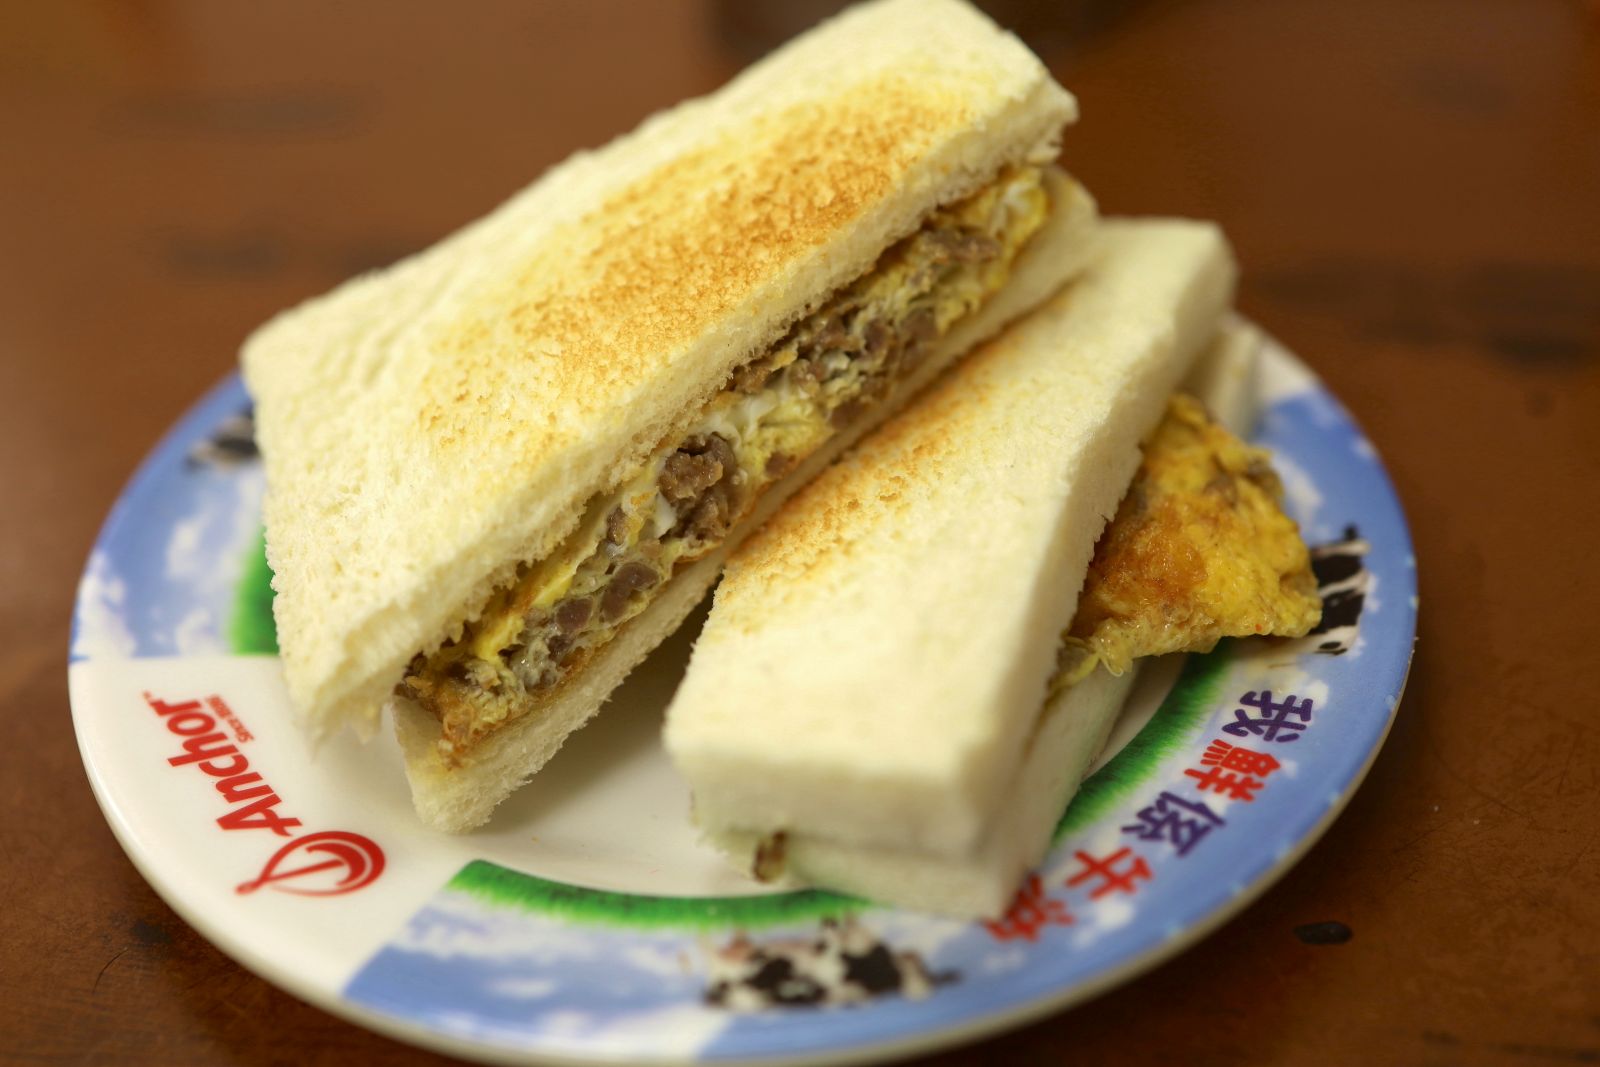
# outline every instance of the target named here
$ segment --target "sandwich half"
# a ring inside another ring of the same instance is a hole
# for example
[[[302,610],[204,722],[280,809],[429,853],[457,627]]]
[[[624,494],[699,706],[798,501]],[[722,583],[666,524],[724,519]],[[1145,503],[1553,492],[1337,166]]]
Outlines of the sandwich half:
[[[678,625],[715,579],[725,554],[788,495],[966,350],[1048,296],[1088,262],[1096,213],[1088,195],[1050,162],[1076,105],[1025,47],[959,0],[884,0],[848,11],[772,55],[711,96],[677,106],[600,150],[571,158],[488,216],[421,254],[279,316],[250,339],[242,354],[268,477],[264,516],[282,661],[291,700],[315,737],[348,725],[369,733],[392,705],[418,813],[431,825],[456,832],[477,825],[594,713],[629,670]]]
[[[667,719],[666,748],[693,791],[695,819],[710,840],[758,877],[785,877],[902,905],[969,917],[998,915],[1022,874],[1042,856],[1058,816],[1111,727],[1143,655],[1208,648],[1227,633],[1305,633],[1321,613],[1305,547],[1277,504],[1279,489],[1259,453],[1238,441],[1194,399],[1172,393],[1220,325],[1231,295],[1233,267],[1224,239],[1212,225],[1168,220],[1106,220],[1097,263],[1065,291],[962,363],[923,399],[804,490],[732,558]],[[1248,360],[1249,338],[1226,332],[1203,380],[1235,419],[1247,409],[1237,368]]]

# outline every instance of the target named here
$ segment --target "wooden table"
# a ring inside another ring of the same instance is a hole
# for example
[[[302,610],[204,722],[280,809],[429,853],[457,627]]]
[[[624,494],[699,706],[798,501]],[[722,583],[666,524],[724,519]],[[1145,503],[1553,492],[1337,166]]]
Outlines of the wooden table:
[[[1591,1063],[1600,1061],[1600,738],[1593,700],[1600,502],[1600,11],[1579,2],[1209,1],[1065,7],[1055,16],[1007,4],[1084,107],[1066,158],[1109,211],[1182,213],[1223,219],[1246,267],[1241,306],[1310,362],[1359,416],[1387,461],[1411,520],[1422,583],[1421,641],[1398,722],[1367,783],[1321,844],[1258,904],[1179,958],[1083,1008],[930,1061],[943,1064],[1060,1062],[1185,1063]],[[754,20],[747,8],[680,3],[262,4],[132,0],[121,5],[11,4],[0,43],[0,444],[7,509],[0,531],[0,692],[9,742],[0,748],[0,1061],[133,1063],[422,1062],[432,1058],[328,1017],[248,974],[197,936],[150,891],[113,840],[86,786],[71,733],[63,662],[74,584],[100,521],[139,457],[195,396],[230,370],[240,338],[274,310],[441,237],[570,151],[626,129],[651,110],[714,87],[738,68]],[[1348,944],[1306,945],[1293,929],[1323,919],[1350,925]]]

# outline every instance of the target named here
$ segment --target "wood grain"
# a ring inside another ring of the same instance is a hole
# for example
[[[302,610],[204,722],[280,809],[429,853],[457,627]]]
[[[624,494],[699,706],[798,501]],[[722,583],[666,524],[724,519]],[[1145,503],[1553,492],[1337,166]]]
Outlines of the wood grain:
[[[928,1063],[1059,1063],[1600,1063],[1600,749],[1593,710],[1593,610],[1600,586],[1600,11],[1580,1],[1177,1],[1121,5],[1007,7],[1081,99],[1085,118],[1068,140],[1068,161],[1110,211],[1183,213],[1222,219],[1246,264],[1242,307],[1314,365],[1358,416],[1385,457],[1411,519],[1422,584],[1421,640],[1397,726],[1367,783],[1321,844],[1255,906],[1180,958],[1082,1008]],[[313,4],[144,0],[117,5],[11,4],[0,15],[0,455],[7,506],[0,537],[0,693],[9,740],[0,750],[0,1061],[56,1063],[423,1063],[433,1058],[337,1021],[252,977],[192,933],[143,883],[102,822],[77,759],[65,693],[65,649],[73,586],[100,521],[139,457],[195,396],[231,369],[239,339],[273,310],[439,238],[575,148],[604,140],[660,106],[716,86],[742,64],[755,19],[730,27],[727,4]],[[1307,945],[1294,928],[1328,920],[1351,927],[1347,944]]]

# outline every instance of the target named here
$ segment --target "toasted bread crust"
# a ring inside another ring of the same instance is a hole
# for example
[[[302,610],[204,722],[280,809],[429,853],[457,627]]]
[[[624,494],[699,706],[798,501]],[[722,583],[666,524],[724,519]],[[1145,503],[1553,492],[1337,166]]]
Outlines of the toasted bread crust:
[[[614,484],[656,444],[683,427],[737,366],[835,288],[857,275],[935,205],[963,196],[1013,161],[1049,152],[1075,105],[1020,43],[956,0],[888,0],[846,14],[765,60],[712,97],[682,105],[595,153],[574,157],[486,218],[410,261],[348,284],[273,321],[248,342],[243,356],[270,482],[264,509],[285,675],[294,703],[319,734],[347,722],[370,725],[408,658],[450,636],[522,559],[541,558],[571,530],[586,499]]]

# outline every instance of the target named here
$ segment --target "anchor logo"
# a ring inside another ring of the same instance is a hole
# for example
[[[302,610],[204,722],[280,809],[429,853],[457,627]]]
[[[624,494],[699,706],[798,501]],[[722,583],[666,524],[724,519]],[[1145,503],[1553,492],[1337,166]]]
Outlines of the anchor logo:
[[[282,892],[316,896],[340,895],[358,890],[374,882],[384,870],[385,858],[382,849],[366,836],[344,831],[325,831],[302,836],[287,843],[272,856],[256,879],[241,884],[235,889],[238,894],[250,894],[267,885]],[[305,859],[314,861],[281,869],[288,859],[306,852]],[[312,885],[298,886],[285,883],[312,876]],[[336,875],[315,878],[319,873],[335,871]]]

